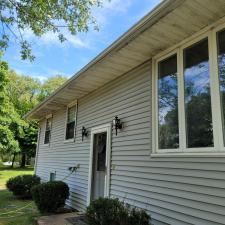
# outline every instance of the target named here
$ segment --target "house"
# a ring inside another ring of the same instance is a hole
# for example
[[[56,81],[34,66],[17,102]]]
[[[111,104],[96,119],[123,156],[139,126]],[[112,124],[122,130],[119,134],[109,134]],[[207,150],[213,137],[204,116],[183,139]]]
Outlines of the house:
[[[26,119],[38,119],[40,128],[35,167],[35,171],[43,180],[62,179],[69,173],[68,167],[76,167],[77,171],[65,179],[70,188],[70,198],[67,204],[81,211],[89,204],[90,200],[103,196],[117,197],[133,205],[147,210],[151,215],[155,225],[169,224],[176,225],[212,225],[225,224],[225,85],[225,0],[166,0],[159,5],[50,96],[26,115]]]

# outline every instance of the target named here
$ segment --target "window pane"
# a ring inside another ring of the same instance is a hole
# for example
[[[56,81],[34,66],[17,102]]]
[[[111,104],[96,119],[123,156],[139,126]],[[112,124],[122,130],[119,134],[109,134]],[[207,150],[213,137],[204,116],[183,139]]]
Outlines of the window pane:
[[[67,122],[69,123],[75,121],[75,118],[76,106],[72,106],[74,107],[68,108],[68,117]]]
[[[178,117],[178,101],[177,78],[177,56],[175,55],[160,62],[158,66],[159,71],[158,78],[158,121],[159,133],[158,131],[159,138],[158,143],[159,141],[159,149],[170,149],[179,148],[179,140]]]
[[[45,133],[44,144],[48,144],[50,142],[51,128],[52,118],[48,118],[46,121],[46,128]]]
[[[49,130],[45,132],[45,135],[44,144],[48,144],[50,141],[50,130]]]
[[[211,108],[210,85],[209,65],[208,46],[208,40],[206,39],[184,50],[184,72],[185,94],[186,125],[186,131],[187,147],[191,148],[194,147],[213,147],[213,136],[212,117]]]
[[[48,120],[47,118],[46,125],[46,130],[51,130],[51,118],[49,118]]]
[[[106,147],[107,133],[104,132],[104,133],[95,134],[94,151],[96,152],[97,162],[96,161],[97,166],[96,170],[99,171],[105,171],[106,167],[105,162],[106,164]]]
[[[225,144],[225,30],[224,30],[218,33],[218,66],[220,85],[220,95],[221,101],[222,119],[223,127],[224,133],[223,131],[224,141]]]
[[[75,126],[75,122],[70,122],[72,123],[67,123],[66,135],[66,139],[69,139],[74,138],[74,132]]]

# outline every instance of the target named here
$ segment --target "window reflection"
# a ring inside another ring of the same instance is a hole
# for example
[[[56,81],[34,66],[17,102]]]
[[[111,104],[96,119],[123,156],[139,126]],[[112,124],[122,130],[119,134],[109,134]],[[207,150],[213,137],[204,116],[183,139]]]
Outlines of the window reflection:
[[[191,148],[194,147],[209,147],[213,146],[213,139],[212,116],[211,110],[210,87],[209,65],[208,46],[208,40],[206,39],[184,50],[184,73],[185,95],[186,124],[186,131],[187,147]]]
[[[219,32],[217,37],[218,41],[218,66],[220,85],[220,92],[221,104],[222,116],[223,130],[225,130],[225,30]],[[224,144],[225,142],[225,132],[223,132],[224,140]]]
[[[178,102],[177,79],[177,56],[173,54],[173,56],[164,60],[159,63],[158,67],[159,71],[158,80],[158,121],[159,133],[158,131],[159,141],[158,139],[160,149],[171,149],[178,148],[179,146],[178,120]]]

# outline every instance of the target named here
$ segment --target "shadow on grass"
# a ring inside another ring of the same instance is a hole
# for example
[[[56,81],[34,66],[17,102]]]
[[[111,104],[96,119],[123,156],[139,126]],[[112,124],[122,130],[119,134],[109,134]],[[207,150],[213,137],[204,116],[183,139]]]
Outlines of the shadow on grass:
[[[12,193],[6,190],[0,190],[0,225],[35,225],[36,223],[36,218],[40,215],[33,201],[31,200],[23,200],[19,199],[12,195]]]
[[[13,167],[13,168],[10,166],[0,166],[0,171],[6,171],[4,170],[11,171],[33,171],[34,169],[34,168],[30,166],[26,166],[25,168],[17,167]]]

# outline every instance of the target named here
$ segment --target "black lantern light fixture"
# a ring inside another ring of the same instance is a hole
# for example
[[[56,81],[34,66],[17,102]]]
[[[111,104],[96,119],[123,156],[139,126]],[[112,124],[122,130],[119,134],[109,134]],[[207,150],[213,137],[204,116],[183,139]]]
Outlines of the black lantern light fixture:
[[[118,129],[122,129],[123,125],[122,127],[122,123],[121,120],[117,117],[119,116],[115,116],[115,118],[113,120],[113,127],[114,127],[116,131],[116,135],[117,137],[117,133]]]
[[[83,142],[83,138],[88,136],[88,132],[86,128],[83,126],[82,129],[82,140]]]

